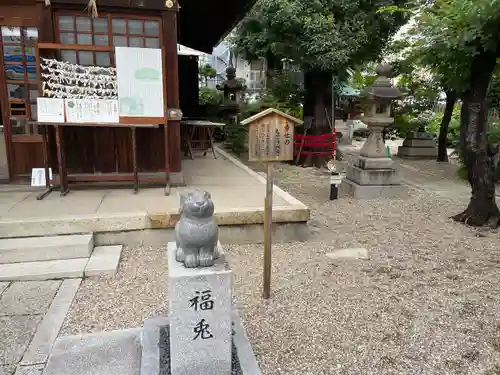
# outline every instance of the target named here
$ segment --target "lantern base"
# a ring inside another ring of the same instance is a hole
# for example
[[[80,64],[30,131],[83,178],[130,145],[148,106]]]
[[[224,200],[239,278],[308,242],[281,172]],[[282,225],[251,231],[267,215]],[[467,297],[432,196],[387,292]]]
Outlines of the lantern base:
[[[346,179],[344,179],[341,184],[339,190],[339,197],[352,197],[358,199],[394,198],[404,198],[408,197],[408,190],[406,186],[402,185],[361,185],[353,181]]]
[[[393,169],[393,160],[387,157],[382,157],[372,158],[363,156],[359,156],[354,160],[353,165],[359,168],[364,169],[370,170],[377,169]]]

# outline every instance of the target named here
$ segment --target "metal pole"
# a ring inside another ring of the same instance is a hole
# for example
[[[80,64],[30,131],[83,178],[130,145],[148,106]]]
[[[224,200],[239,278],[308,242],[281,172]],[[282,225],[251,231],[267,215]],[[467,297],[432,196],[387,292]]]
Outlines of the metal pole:
[[[273,162],[267,162],[267,169],[266,194],[264,212],[264,259],[263,282],[263,299],[270,299],[271,275],[271,266],[272,258],[271,254],[272,234],[272,213],[273,181]]]

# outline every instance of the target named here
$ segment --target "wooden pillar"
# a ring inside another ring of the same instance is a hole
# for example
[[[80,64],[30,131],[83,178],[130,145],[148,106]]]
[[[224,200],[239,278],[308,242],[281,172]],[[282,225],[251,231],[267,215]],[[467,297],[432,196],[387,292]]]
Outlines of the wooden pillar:
[[[181,169],[181,142],[180,125],[181,115],[179,99],[179,90],[177,44],[177,10],[169,10],[163,12],[163,29],[165,54],[166,56],[165,63],[167,94],[168,142],[168,148],[170,167],[172,182],[175,183],[183,182],[182,176],[178,176],[181,181],[177,181],[176,174],[180,175]]]

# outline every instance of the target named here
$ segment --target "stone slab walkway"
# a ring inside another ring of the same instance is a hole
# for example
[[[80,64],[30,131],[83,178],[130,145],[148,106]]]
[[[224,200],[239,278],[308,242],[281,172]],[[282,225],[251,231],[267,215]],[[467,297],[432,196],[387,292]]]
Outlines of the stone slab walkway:
[[[58,335],[72,301],[80,285],[81,279],[66,280],[33,281],[25,282],[0,282],[0,375],[37,375],[42,373],[55,340]]]

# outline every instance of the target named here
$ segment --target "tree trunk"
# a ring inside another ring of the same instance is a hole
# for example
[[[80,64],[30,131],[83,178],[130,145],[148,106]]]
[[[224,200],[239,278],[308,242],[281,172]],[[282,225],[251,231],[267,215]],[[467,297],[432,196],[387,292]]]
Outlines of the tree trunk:
[[[486,99],[490,80],[496,64],[497,52],[483,52],[475,57],[472,64],[469,88],[464,94],[461,116],[461,148],[468,173],[468,179],[472,189],[470,203],[465,211],[453,217],[454,220],[462,222],[472,226],[482,226],[487,224],[494,228],[499,225],[500,213],[495,201],[494,168],[493,159],[490,154],[487,136],[487,126],[488,112]]]
[[[304,103],[304,117],[312,116],[313,120],[312,125],[307,134],[310,135],[321,135],[333,132],[330,124],[332,117],[332,100],[331,91],[332,75],[330,72],[318,71],[307,71],[304,75],[304,84],[306,93]],[[305,167],[314,165],[319,168],[326,165],[327,157],[320,155],[309,155],[300,159],[299,163]],[[324,151],[323,149],[318,151]]]
[[[446,90],[446,104],[445,109],[440,127],[439,137],[438,144],[438,153],[437,162],[448,162],[447,145],[447,137],[449,125],[452,117],[454,107],[457,100],[457,95],[455,90]]]

